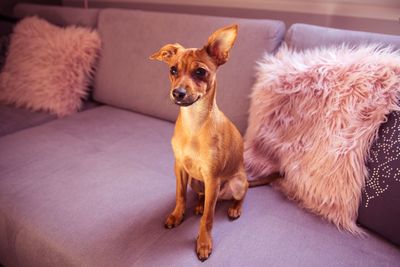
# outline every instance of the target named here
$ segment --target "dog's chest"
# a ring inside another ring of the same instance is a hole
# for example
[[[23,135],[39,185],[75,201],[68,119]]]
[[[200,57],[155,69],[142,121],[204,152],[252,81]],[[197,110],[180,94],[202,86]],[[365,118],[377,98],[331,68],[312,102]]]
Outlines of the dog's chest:
[[[204,163],[198,142],[195,138],[180,140],[173,137],[172,144],[176,160],[185,170],[190,176],[194,178],[203,181],[203,175],[205,166]]]

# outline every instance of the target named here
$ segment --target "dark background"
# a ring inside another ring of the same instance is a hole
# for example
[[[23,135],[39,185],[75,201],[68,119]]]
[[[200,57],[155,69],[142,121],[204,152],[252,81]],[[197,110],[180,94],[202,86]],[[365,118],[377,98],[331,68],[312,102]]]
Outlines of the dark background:
[[[16,4],[24,2],[25,3],[45,4],[48,5],[62,5],[62,0],[0,0],[0,13],[1,15],[12,16],[12,12],[13,8]]]

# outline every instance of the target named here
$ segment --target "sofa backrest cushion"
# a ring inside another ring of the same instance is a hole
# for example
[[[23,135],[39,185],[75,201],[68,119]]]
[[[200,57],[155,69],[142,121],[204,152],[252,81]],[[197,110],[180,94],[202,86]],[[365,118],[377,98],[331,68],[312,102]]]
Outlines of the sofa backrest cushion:
[[[53,6],[32,4],[18,4],[14,9],[14,16],[21,18],[36,15],[46,20],[51,23],[59,26],[63,26],[74,25],[87,27],[92,28],[96,28],[98,15],[100,11],[99,9],[88,9],[68,7]]]
[[[249,95],[253,82],[255,62],[266,52],[273,52],[279,45],[283,38],[285,27],[283,22],[267,20],[239,19],[217,17],[129,10],[107,9],[100,12],[98,27],[103,43],[102,53],[95,79],[94,99],[103,103],[172,121],[176,119],[178,108],[169,99],[169,92],[170,86],[168,78],[169,71],[165,63],[149,60],[149,56],[160,49],[164,45],[170,43],[179,43],[187,48],[194,47],[202,47],[211,33],[221,27],[235,23],[239,25],[239,34],[230,56],[230,60],[218,70],[217,81],[217,102],[220,108],[235,124],[243,134],[247,123],[247,114],[249,106]]]
[[[339,45],[345,43],[353,46],[357,46],[361,44],[380,43],[383,45],[390,45],[396,49],[400,48],[400,36],[365,32],[330,28],[312,25],[302,24],[293,24],[288,30],[285,37],[285,42],[290,48],[294,48],[298,50],[302,50],[310,48],[326,46]]]

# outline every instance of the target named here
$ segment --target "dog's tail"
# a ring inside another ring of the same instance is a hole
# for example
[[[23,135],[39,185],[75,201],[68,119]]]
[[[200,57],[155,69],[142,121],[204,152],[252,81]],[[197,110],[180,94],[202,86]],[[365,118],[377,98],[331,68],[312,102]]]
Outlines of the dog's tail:
[[[249,180],[249,187],[255,187],[269,184],[279,179],[280,179],[284,178],[278,173],[273,173],[267,176],[258,178],[254,180]]]

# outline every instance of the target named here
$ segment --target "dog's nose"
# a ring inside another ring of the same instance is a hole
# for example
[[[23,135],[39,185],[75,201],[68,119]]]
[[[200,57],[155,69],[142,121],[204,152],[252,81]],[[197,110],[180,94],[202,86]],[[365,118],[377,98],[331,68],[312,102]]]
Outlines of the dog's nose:
[[[183,100],[186,95],[186,90],[183,88],[179,87],[179,88],[174,89],[172,92],[173,97],[177,100]]]

